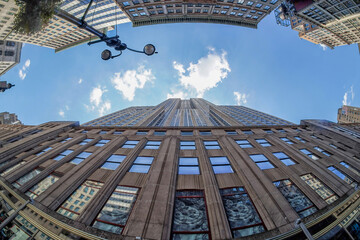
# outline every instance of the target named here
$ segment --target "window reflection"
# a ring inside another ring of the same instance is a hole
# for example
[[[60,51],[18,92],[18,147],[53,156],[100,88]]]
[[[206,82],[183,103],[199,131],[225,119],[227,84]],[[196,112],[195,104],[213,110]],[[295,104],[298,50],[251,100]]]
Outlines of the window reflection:
[[[94,181],[87,180],[76,190],[73,193],[60,207],[57,211],[59,213],[64,216],[69,218],[75,220],[89,203],[91,200],[101,188],[103,185],[103,183]]]
[[[93,227],[106,231],[115,233],[120,234],[125,225],[130,214],[137,197],[138,188],[127,187],[121,186],[117,186],[115,190],[110,197],[96,218],[95,223],[94,221]]]

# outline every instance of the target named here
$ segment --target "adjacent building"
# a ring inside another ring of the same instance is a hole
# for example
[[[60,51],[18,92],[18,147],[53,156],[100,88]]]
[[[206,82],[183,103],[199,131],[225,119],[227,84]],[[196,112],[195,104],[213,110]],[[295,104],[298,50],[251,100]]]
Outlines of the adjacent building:
[[[359,107],[355,107],[343,105],[342,107],[338,109],[337,119],[338,123],[360,123],[360,109]]]
[[[1,231],[4,238],[65,239],[228,239],[234,238],[259,239],[306,239],[300,227],[295,227],[296,220],[300,218],[315,239],[330,239],[335,236],[339,239],[355,239],[359,236],[360,208],[360,192],[358,185],[360,178],[360,124],[337,124],[323,120],[304,120],[299,124],[285,123],[264,125],[256,122],[252,125],[245,125],[236,118],[243,110],[243,116],[257,120],[269,115],[258,116],[259,112],[245,108],[215,105],[202,99],[170,99],[154,107],[133,107],[113,114],[133,120],[121,123],[119,119],[108,125],[99,123],[100,119],[81,126],[76,122],[49,122],[36,126],[0,125],[0,211],[1,221],[8,219],[12,221]],[[16,215],[15,210],[25,204],[25,208]],[[113,119],[111,114],[101,119],[107,121]],[[172,120],[180,123],[172,125]],[[137,123],[127,124],[139,119]]]
[[[0,124],[22,124],[20,120],[19,120],[17,115],[13,113],[5,112],[1,112],[0,115]]]
[[[257,28],[257,24],[281,3],[277,0],[213,0],[199,1],[153,0],[115,0],[131,21],[134,26],[139,26],[166,23],[172,23],[195,22],[227,24],[253,28]]]
[[[359,17],[360,11],[360,2],[357,0],[348,0],[344,1],[340,0],[336,0],[330,1],[326,0],[316,1],[302,1],[292,0],[290,6],[284,1],[283,6],[288,6],[285,11],[286,14],[292,29],[299,32],[299,37],[314,43],[319,44],[332,48],[339,46],[360,43],[360,21]]]
[[[18,42],[10,41],[0,41],[0,76],[4,74],[20,62],[21,57],[22,43]]]
[[[2,17],[0,28],[0,38],[5,38],[8,40],[33,44],[55,49],[56,52],[63,50],[76,45],[84,43],[96,38],[95,36],[73,24],[68,22],[65,20],[55,16],[53,18],[47,26],[42,31],[32,35],[23,35],[12,32],[12,28],[14,16],[18,8],[15,3],[15,0],[9,0],[0,4],[0,17]],[[112,0],[107,0],[99,2],[95,0],[89,11],[85,20],[96,29],[103,32],[113,29],[113,26],[129,21],[125,14],[118,8],[116,3]],[[81,19],[90,1],[91,0],[67,0],[62,3],[61,9],[80,19]]]

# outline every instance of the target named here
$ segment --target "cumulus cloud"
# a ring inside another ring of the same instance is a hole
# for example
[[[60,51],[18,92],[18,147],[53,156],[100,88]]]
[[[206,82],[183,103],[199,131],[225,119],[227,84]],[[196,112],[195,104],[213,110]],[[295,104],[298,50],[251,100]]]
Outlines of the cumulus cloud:
[[[148,82],[152,82],[155,78],[153,74],[152,73],[151,69],[147,69],[142,65],[141,65],[135,70],[128,70],[123,73],[119,72],[114,74],[114,75],[111,79],[111,81],[116,89],[122,93],[124,99],[128,100],[129,101],[133,101],[135,94],[136,89],[140,89],[144,88],[145,84]]]
[[[325,44],[319,44],[323,51],[326,51],[327,47]]]
[[[89,96],[90,101],[90,105],[85,105],[88,110],[91,111],[97,111],[100,117],[101,116],[102,116],[111,109],[111,102],[108,100],[104,100],[103,97],[104,93],[108,92],[107,91],[105,87],[97,86],[99,87],[94,87],[90,93],[90,98]]]
[[[244,93],[243,94],[239,92],[235,91],[233,92],[235,99],[237,105],[242,105],[247,103],[247,99],[249,95]]]
[[[80,84],[84,81],[83,80],[81,77],[78,82],[78,84]]]
[[[353,86],[351,86],[349,91],[346,91],[343,97],[343,99],[342,104],[345,105],[350,105],[352,100],[354,100],[355,94],[353,88]]]
[[[69,109],[70,109],[68,105],[65,105],[64,108],[60,109],[58,113],[60,117],[61,116],[63,118],[64,118],[67,111],[69,111]]]
[[[209,90],[216,87],[222,80],[226,78],[231,70],[228,62],[226,58],[227,54],[224,50],[221,54],[216,52],[214,48],[210,48],[208,54],[200,59],[195,63],[191,62],[187,68],[182,64],[175,61],[173,63],[173,67],[177,72],[179,79],[179,84],[182,90],[176,89],[167,94],[167,97],[180,97],[184,98],[193,97],[203,97],[204,93]]]
[[[27,59],[22,67],[19,71],[19,76],[21,80],[24,80],[25,79],[27,74],[27,70],[30,66],[30,59]]]
[[[64,111],[60,109],[58,113],[60,116],[64,118],[65,114],[65,112]]]
[[[183,99],[187,98],[187,94],[182,91],[181,91],[174,93],[175,92],[169,93],[167,95],[167,99],[172,98],[179,98]]]

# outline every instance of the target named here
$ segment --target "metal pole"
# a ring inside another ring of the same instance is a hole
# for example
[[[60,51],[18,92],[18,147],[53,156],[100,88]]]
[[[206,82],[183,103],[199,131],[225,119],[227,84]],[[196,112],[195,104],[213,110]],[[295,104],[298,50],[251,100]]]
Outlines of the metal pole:
[[[83,16],[81,20],[83,22],[85,22],[85,19],[88,12],[93,2],[93,0],[91,0]]]
[[[305,225],[301,220],[300,218],[298,219],[297,219],[295,223],[295,227],[301,226],[300,227],[304,233],[305,235],[308,239],[309,240],[314,240],[314,239],[308,230]]]
[[[13,220],[14,220],[17,214],[26,207],[27,204],[31,202],[31,200],[29,200],[22,205],[13,213],[1,223],[0,227],[0,231]]]
[[[76,25],[81,28],[82,28],[91,33],[102,39],[106,38],[107,36],[103,33],[90,26],[88,26],[86,22],[81,20],[66,12],[60,9],[57,9],[55,13],[58,16]]]

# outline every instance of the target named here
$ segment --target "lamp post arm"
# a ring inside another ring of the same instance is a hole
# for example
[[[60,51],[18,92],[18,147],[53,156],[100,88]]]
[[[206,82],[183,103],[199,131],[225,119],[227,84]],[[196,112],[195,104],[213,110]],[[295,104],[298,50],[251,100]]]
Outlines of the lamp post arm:
[[[89,32],[95,35],[101,39],[104,39],[108,37],[103,33],[88,25],[87,24],[86,22],[79,19],[61,9],[57,9],[55,13],[58,16],[74,24],[79,27],[84,29]]]
[[[139,53],[144,53],[144,51],[135,50],[128,47],[127,48],[128,50]]]

